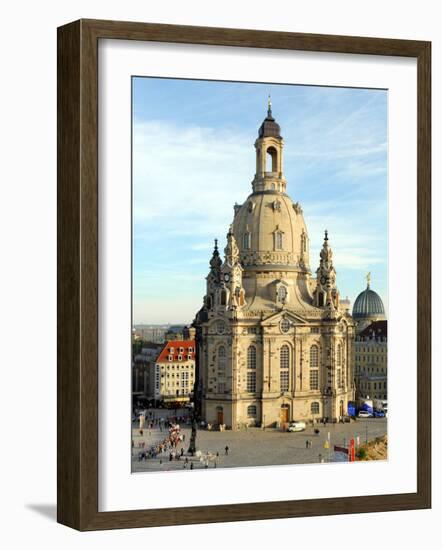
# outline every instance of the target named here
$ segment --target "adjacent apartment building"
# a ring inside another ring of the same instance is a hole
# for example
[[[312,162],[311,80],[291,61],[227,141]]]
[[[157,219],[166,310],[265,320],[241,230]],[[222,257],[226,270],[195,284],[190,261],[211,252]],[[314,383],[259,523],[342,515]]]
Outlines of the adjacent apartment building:
[[[153,367],[150,372],[150,386],[152,389],[150,397],[154,398],[156,401],[171,402],[189,402],[192,395],[195,378],[195,340],[172,340],[166,342]]]
[[[388,400],[388,386],[387,382],[388,364],[387,333],[387,320],[379,320],[371,323],[356,336],[355,349],[355,367],[356,393],[357,397],[368,397],[373,399]]]

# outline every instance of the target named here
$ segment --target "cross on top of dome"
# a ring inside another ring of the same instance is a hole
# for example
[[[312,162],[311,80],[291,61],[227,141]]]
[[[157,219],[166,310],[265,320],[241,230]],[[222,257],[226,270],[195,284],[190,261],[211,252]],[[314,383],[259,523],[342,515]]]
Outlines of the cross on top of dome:
[[[282,137],[280,134],[280,126],[275,120],[272,114],[272,107],[271,98],[269,94],[268,101],[268,105],[267,116],[264,120],[259,129],[258,136],[260,138],[270,137],[274,137],[282,139]]]

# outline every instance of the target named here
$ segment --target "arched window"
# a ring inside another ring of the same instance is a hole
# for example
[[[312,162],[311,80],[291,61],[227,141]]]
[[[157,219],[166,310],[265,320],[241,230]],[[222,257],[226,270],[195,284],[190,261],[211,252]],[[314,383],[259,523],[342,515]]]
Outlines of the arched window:
[[[319,404],[318,402],[314,402],[312,403],[311,404],[311,413],[314,414],[319,414],[320,408],[319,409]]]
[[[252,345],[248,347],[247,354],[247,366],[246,391],[249,392],[256,392],[256,347]]]
[[[306,252],[306,234],[303,232],[302,231],[301,238],[301,251],[302,253]]]
[[[309,378],[310,390],[319,390],[319,349],[317,345],[312,345],[310,349],[310,367]]]
[[[342,363],[342,348],[341,344],[338,344],[337,348],[336,363],[337,367],[341,367]]]
[[[266,164],[266,171],[277,172],[277,152],[275,148],[271,146],[267,149]]]
[[[288,345],[283,345],[280,350],[280,391],[289,391],[289,375],[290,355],[290,351]]]
[[[275,249],[278,250],[282,250],[283,248],[283,234],[281,231],[277,231],[275,234]]]
[[[338,388],[342,388],[343,386],[342,369],[341,368],[337,368],[336,373],[337,382],[337,386]]]
[[[226,304],[227,298],[227,294],[225,290],[222,290],[221,293],[221,297],[220,301],[222,306],[225,306]]]
[[[257,414],[257,409],[256,405],[249,405],[247,408],[247,416],[255,418]]]
[[[285,303],[287,296],[287,290],[284,286],[280,286],[278,289],[277,293],[278,301],[284,303]]]
[[[245,232],[243,236],[243,249],[245,250],[249,250],[251,246],[251,235],[249,232]]]
[[[289,367],[289,349],[287,345],[283,345],[281,348],[280,353],[280,368],[283,369],[288,369]]]
[[[312,345],[310,349],[310,368],[318,368],[319,366],[319,349],[317,345]]]
[[[251,345],[248,347],[247,354],[247,368],[250,369],[256,369],[256,350],[255,346]]]
[[[218,370],[224,372],[226,367],[226,350],[225,348],[222,344],[218,349]]]

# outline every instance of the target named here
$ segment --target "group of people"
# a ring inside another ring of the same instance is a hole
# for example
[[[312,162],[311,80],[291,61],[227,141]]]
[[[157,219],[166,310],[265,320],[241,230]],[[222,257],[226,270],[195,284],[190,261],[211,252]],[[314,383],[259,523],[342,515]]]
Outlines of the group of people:
[[[185,451],[182,445],[185,441],[186,435],[181,432],[179,423],[166,420],[160,418],[156,419],[146,419],[144,415],[140,415],[138,431],[140,438],[135,438],[136,442],[132,439],[132,448],[136,447],[140,449],[136,455],[139,462],[160,458],[159,459],[160,466],[163,462],[181,461],[184,469],[195,469],[195,463],[201,463],[203,468],[209,468],[210,463],[216,469],[219,459],[219,452],[214,453],[197,451],[192,457],[185,456]],[[156,443],[150,444],[142,438],[146,429],[149,431],[149,437],[154,428],[162,431],[168,429],[168,435]],[[224,454],[228,455],[230,450],[227,444],[224,449]],[[193,460],[194,455],[197,460]]]
[[[177,449],[180,443],[185,441],[185,434],[180,434],[180,426],[177,424],[169,424],[168,431],[169,435],[159,442],[150,446],[147,450],[138,452],[138,461],[146,460],[152,458],[157,458],[157,456],[162,454],[167,451],[169,451],[169,460],[180,459],[184,454],[184,449],[182,446],[180,451]],[[134,446],[134,442],[132,442],[132,446]],[[142,432],[141,428],[140,432]]]

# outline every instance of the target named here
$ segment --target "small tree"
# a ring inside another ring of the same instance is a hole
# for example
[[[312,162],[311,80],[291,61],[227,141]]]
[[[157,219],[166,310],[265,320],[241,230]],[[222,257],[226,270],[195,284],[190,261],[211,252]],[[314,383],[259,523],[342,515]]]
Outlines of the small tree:
[[[366,459],[367,455],[367,452],[365,448],[360,448],[357,453],[357,456],[359,460],[362,460]]]

